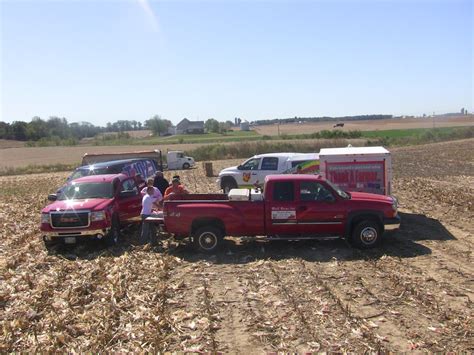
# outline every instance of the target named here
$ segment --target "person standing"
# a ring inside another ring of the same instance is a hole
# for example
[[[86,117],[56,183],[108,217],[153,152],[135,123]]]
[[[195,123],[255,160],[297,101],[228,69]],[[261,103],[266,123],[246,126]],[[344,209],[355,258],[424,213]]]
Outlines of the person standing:
[[[185,189],[183,185],[180,184],[180,182],[179,178],[175,177],[174,177],[172,181],[172,184],[166,189],[164,197],[166,199],[169,195],[174,194],[180,195],[183,194],[188,194],[189,192]]]
[[[154,191],[153,186],[148,186],[145,194],[142,199],[142,208],[141,213],[142,225],[140,237],[139,239],[141,244],[144,244],[150,241],[150,232],[151,228],[150,224],[144,220],[151,215],[153,206],[157,202],[157,198],[153,197]]]
[[[161,202],[163,198],[163,195],[159,189],[159,188],[153,186],[154,180],[153,178],[148,178],[147,181],[147,186],[144,187],[141,191],[142,196],[144,196],[146,194],[148,187],[152,187],[153,189],[153,194],[152,196],[157,199],[157,203]]]
[[[155,173],[155,177],[153,182],[153,186],[157,188],[158,188],[162,195],[163,197],[164,195],[166,190],[169,186],[169,184],[168,180],[165,179],[162,171],[158,171]]]

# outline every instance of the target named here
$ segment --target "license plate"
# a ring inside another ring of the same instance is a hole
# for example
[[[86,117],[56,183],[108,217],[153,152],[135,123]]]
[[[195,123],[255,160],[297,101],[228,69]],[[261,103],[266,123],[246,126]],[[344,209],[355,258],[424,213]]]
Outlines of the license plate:
[[[64,237],[64,242],[67,244],[72,244],[76,243],[76,238],[74,237],[66,237],[65,239]]]

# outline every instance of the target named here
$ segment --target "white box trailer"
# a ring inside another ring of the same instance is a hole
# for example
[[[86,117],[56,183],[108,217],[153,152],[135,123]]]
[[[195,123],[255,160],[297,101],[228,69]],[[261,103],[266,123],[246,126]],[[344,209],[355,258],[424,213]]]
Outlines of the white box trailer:
[[[353,147],[349,146],[344,148],[333,148],[321,149],[319,154],[321,175],[344,190],[349,191],[367,192],[385,195],[390,195],[392,187],[392,172],[391,155],[389,151],[383,147]]]

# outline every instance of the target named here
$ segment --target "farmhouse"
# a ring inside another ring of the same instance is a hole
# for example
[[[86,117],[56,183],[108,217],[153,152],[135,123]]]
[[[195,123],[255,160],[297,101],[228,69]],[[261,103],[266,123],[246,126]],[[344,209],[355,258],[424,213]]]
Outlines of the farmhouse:
[[[202,121],[190,121],[186,118],[183,119],[183,120],[179,122],[176,126],[176,134],[199,134],[204,133],[204,122]]]

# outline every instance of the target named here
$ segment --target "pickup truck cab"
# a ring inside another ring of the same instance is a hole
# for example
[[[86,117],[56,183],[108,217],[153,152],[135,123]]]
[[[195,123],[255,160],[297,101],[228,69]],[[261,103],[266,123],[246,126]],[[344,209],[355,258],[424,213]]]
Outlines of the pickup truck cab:
[[[314,175],[286,174],[266,176],[264,193],[246,190],[231,190],[228,196],[223,194],[193,195],[172,196],[164,205],[163,218],[156,223],[162,223],[165,231],[179,237],[190,237],[197,248],[204,252],[212,252],[218,247],[225,236],[243,236],[247,237],[264,236],[269,239],[288,239],[293,240],[326,237],[345,237],[356,247],[371,248],[380,244],[383,231],[397,229],[400,224],[400,218],[397,213],[397,200],[393,197],[367,193],[343,191],[320,176]]]
[[[255,155],[239,165],[223,169],[219,174],[217,182],[218,187],[223,190],[224,193],[228,193],[232,188],[251,188],[256,185],[264,183],[266,176],[274,174],[292,173],[296,172],[297,167],[301,167],[301,173],[308,174],[314,174],[319,172],[319,155],[315,153],[267,153],[265,154]]]
[[[58,195],[54,194],[48,196],[48,200],[53,202],[41,210],[41,222],[40,229],[43,234],[43,239],[47,247],[54,242],[61,241],[72,244],[79,238],[87,237],[100,239],[105,238],[109,244],[117,243],[122,226],[140,221],[141,203],[142,197],[134,178],[123,174],[110,174],[108,175],[92,175],[76,179],[66,184]]]

